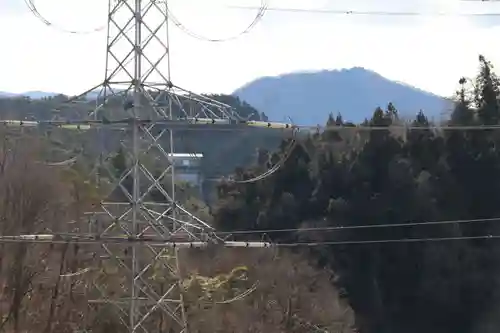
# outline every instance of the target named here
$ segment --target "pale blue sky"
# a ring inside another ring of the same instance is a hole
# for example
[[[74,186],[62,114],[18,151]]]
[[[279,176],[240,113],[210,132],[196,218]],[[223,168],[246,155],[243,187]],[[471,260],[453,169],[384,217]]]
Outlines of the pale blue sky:
[[[458,78],[462,75],[474,75],[477,65],[477,55],[482,53],[500,67],[500,16],[483,19],[461,16],[435,17],[343,16],[323,14],[268,12],[260,23],[248,34],[234,41],[223,43],[210,43],[193,39],[177,29],[172,28],[172,78],[176,84],[194,91],[227,93],[258,77],[304,70],[335,69],[356,66],[370,68],[391,79],[402,81],[442,95],[451,95],[457,87]],[[30,90],[42,90],[76,94],[102,81],[104,73],[104,48],[106,36],[104,32],[87,35],[69,35],[45,26],[25,9],[23,0],[0,0],[0,27],[4,48],[0,54],[0,91],[20,92]],[[214,38],[230,36],[242,29],[252,20],[253,12],[228,9],[224,5],[238,5],[259,6],[259,0],[171,0],[171,8],[182,22],[195,32]],[[500,12],[500,3],[477,3],[454,0],[271,0],[271,7],[291,7],[325,9],[354,10],[441,12]],[[106,8],[104,0],[35,0],[40,12],[55,23],[69,29],[86,30],[105,24]]]

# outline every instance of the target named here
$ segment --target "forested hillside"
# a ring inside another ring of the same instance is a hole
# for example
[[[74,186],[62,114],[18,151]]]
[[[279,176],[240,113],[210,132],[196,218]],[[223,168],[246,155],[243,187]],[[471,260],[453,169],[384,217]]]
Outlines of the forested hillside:
[[[343,333],[353,333],[353,313],[338,296],[338,292],[330,282],[333,277],[332,272],[319,270],[302,254],[264,249],[226,249],[198,250],[184,249],[181,253],[182,268],[178,271],[179,277],[172,274],[172,249],[161,249],[162,259],[145,247],[139,254],[142,262],[155,264],[144,269],[140,276],[149,293],[166,293],[178,280],[180,288],[167,294],[174,299],[182,297],[190,333],[268,332],[272,333],[289,332],[304,333],[316,330],[325,330]],[[69,242],[39,243],[1,242],[0,250],[0,330],[7,332],[51,332],[72,333],[79,331],[106,333],[120,333],[128,331],[127,314],[122,309],[130,296],[127,269],[117,264],[117,259],[126,260],[129,244],[122,247],[109,244],[106,248],[118,255],[111,258],[101,245]],[[39,145],[31,139],[19,139],[14,142],[5,139],[1,142],[0,167],[0,227],[2,235],[39,234],[50,232],[80,232],[89,228],[89,220],[80,214],[89,210],[94,198],[89,184],[72,170],[44,166],[32,159]],[[174,312],[167,307],[167,311],[153,310],[141,326],[147,332],[180,332],[179,323],[166,313]],[[105,296],[117,298],[116,304]]]
[[[224,165],[224,174],[233,173],[233,179],[244,180],[259,176],[281,161],[283,165],[269,176],[258,181],[244,184],[228,180],[220,182],[214,191],[217,199],[209,216],[204,216],[224,237],[228,231],[238,240],[270,240],[282,246],[272,249],[187,251],[183,253],[183,266],[179,274],[191,333],[235,332],[298,333],[322,332],[363,333],[493,333],[500,329],[500,162],[500,81],[489,62],[480,56],[478,75],[471,81],[457,75],[460,85],[450,123],[445,126],[432,124],[422,111],[411,123],[400,119],[396,104],[374,109],[372,117],[359,126],[344,122],[341,115],[331,115],[324,130],[284,139],[283,133],[251,132],[182,133],[177,146],[187,141],[200,145],[186,152],[202,151],[213,159],[206,162],[214,175],[220,169],[215,162]],[[2,244],[0,250],[0,278],[3,288],[0,294],[1,328],[14,332],[73,332],[84,327],[95,332],[122,332],[124,328],[109,307],[87,307],[88,300],[100,287],[127,296],[127,289],[119,287],[125,277],[113,271],[117,266],[98,266],[96,256],[101,250],[66,243],[54,245]],[[87,227],[82,214],[96,199],[91,185],[78,170],[45,167],[32,158],[44,143],[19,134],[14,141],[5,136],[0,146],[0,213],[2,234],[42,233],[53,230],[77,232]],[[62,116],[53,114],[52,107],[59,97],[46,100],[13,99],[0,101],[1,118]],[[52,147],[59,145],[69,150],[79,145],[93,146],[97,139],[58,132],[58,144],[50,137]],[[143,276],[159,294],[172,282],[164,271],[157,267]],[[154,313],[146,324],[150,331],[169,332],[173,324],[164,314]],[[258,114],[257,110],[234,99],[234,105],[247,109],[246,115]],[[195,214],[209,214],[198,205],[191,208]],[[117,172],[124,162],[114,160]],[[149,252],[143,260],[152,260]],[[111,150],[119,148],[112,142]]]
[[[370,115],[370,110],[379,105],[385,105],[391,102],[398,106],[400,117],[414,117],[419,110],[424,110],[428,118],[440,120],[444,112],[449,110],[452,104],[444,98],[402,83],[390,80],[373,71],[360,67],[355,67],[348,69],[290,73],[272,77],[265,77],[259,78],[235,90],[233,94],[246,101],[259,110],[266,113],[271,121],[282,121],[288,117],[303,125],[313,125],[322,124],[329,113],[342,113],[345,119],[352,122],[359,122]]]
[[[276,149],[284,134],[279,131],[269,131],[256,129],[243,131],[239,129],[221,130],[217,128],[203,130],[180,130],[176,132],[174,145],[177,153],[204,153],[204,177],[212,179],[229,174],[237,167],[248,165],[253,161],[257,148]],[[40,99],[32,99],[28,97],[0,98],[0,119],[29,120],[50,120],[87,119],[87,114],[95,108],[96,102],[92,100],[82,100],[77,103],[64,104],[68,100],[67,96],[59,95]],[[73,131],[52,136],[51,142],[59,145],[63,142],[66,150],[79,151],[84,150],[89,160],[96,157],[91,155],[97,153],[99,146],[99,137],[94,134],[84,134],[75,136]],[[259,112],[251,106],[235,97],[227,95],[210,95],[209,97],[231,106],[242,117],[251,120],[267,120],[266,115]],[[108,153],[116,152],[120,147],[119,141],[124,135],[118,131],[106,131],[106,149]],[[113,105],[110,112],[103,115],[111,120],[129,118],[128,114],[123,111],[123,105]],[[163,135],[159,140],[164,144],[168,144],[168,135]],[[179,114],[179,110],[175,109],[173,114]]]
[[[0,329],[5,332],[22,333],[57,332],[72,333],[79,331],[102,333],[120,333],[128,331],[128,313],[124,311],[131,296],[131,280],[140,279],[144,296],[153,294],[164,295],[158,302],[162,310],[141,296],[142,332],[180,332],[182,328],[178,316],[172,316],[177,300],[182,299],[182,307],[190,333],[267,332],[271,333],[290,332],[303,333],[320,330],[354,333],[354,317],[351,309],[339,296],[339,291],[329,282],[335,277],[332,271],[318,269],[305,254],[266,249],[226,249],[217,247],[206,249],[184,249],[180,251],[180,265],[176,264],[174,249],[142,246],[135,257],[146,267],[136,276],[130,276],[127,265],[131,257],[129,244],[105,244],[67,241],[39,242],[9,242],[4,239],[0,243]],[[0,127],[0,235],[47,234],[67,235],[86,233],[93,224],[93,218],[84,212],[99,209],[94,206],[107,197],[96,188],[92,178],[80,168],[82,164],[94,162],[92,156],[80,155],[76,163],[68,165],[47,165],[42,159],[61,150],[70,151],[84,142],[84,148],[91,148],[97,140],[91,140],[92,133],[55,129],[47,132],[26,128],[6,129]],[[186,196],[183,187],[179,189],[176,199],[196,215],[210,221],[200,202]],[[119,149],[109,163],[116,175],[122,175],[126,161]],[[222,137],[208,137],[207,148],[217,142]],[[151,195],[153,201],[165,200],[157,191]],[[111,199],[127,201],[122,192],[120,197],[111,192]],[[110,147],[116,146],[116,136],[109,135]],[[20,108],[31,104],[29,100],[19,101]],[[229,139],[234,140],[242,133],[231,133]],[[130,186],[129,178],[124,181],[124,187]],[[240,138],[248,143],[253,138]],[[222,145],[211,149],[215,153]],[[279,141],[281,135],[273,137]],[[162,300],[167,297],[173,301]]]
[[[331,269],[337,274],[336,285],[354,310],[357,328],[363,333],[400,332],[478,333],[497,332],[500,328],[498,312],[500,305],[500,203],[500,133],[490,127],[500,125],[500,85],[490,63],[480,56],[479,72],[470,91],[467,79],[461,79],[462,88],[457,93],[456,105],[448,128],[436,129],[421,112],[406,129],[398,118],[397,105],[390,105],[385,109],[377,108],[366,125],[374,128],[370,131],[343,127],[342,117],[329,118],[329,129],[298,142],[284,166],[272,176],[260,182],[249,185],[226,183],[219,187],[220,200],[214,214],[215,225],[221,230],[255,230],[254,235],[246,233],[246,237],[261,238],[263,230],[274,242],[294,243],[311,242],[309,246],[296,246],[297,251],[308,254],[320,267]],[[266,159],[261,156],[261,163],[236,173],[240,180],[260,174],[267,168]],[[445,221],[437,224],[403,226],[406,223],[420,223],[428,221]],[[275,231],[295,228],[299,231]],[[486,124],[490,129],[475,128]]]

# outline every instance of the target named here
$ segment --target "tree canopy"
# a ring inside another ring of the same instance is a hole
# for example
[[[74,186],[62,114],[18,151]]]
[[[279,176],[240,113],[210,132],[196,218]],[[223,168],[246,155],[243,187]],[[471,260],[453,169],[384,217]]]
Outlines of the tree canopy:
[[[187,266],[182,277],[193,332],[291,332],[331,331],[373,333],[458,333],[487,333],[499,331],[500,320],[496,314],[500,301],[500,136],[500,82],[491,63],[480,55],[477,77],[459,79],[454,108],[446,123],[432,123],[421,110],[411,121],[401,118],[396,105],[374,106],[373,115],[359,126],[345,122],[342,114],[328,116],[324,130],[283,138],[282,134],[209,132],[201,133],[181,132],[175,146],[190,152],[201,152],[207,157],[202,171],[207,178],[232,174],[229,179],[218,183],[212,194],[215,199],[209,219],[218,231],[234,233],[238,239],[254,240],[268,239],[293,249],[280,249],[276,252],[190,252],[185,259]],[[5,287],[0,299],[8,314],[0,324],[14,331],[36,331],[42,323],[49,330],[72,331],[87,305],[83,291],[84,279],[61,283],[57,272],[75,271],[86,265],[82,250],[75,249],[74,255],[67,255],[69,246],[28,248],[24,245],[8,244],[1,247],[0,281]],[[97,196],[76,169],[59,184],[58,173],[15,158],[29,158],[4,148],[6,152],[0,160],[3,228],[11,233],[59,228],[70,216],[76,220],[85,207],[95,203]],[[0,116],[5,119],[53,116],[53,104],[65,99],[64,95],[38,102],[24,99],[0,100]],[[113,178],[121,177],[129,163],[116,134],[106,134],[106,144],[115,154],[108,165]],[[82,138],[55,130],[47,135],[54,155],[64,148],[73,152],[82,144]],[[215,99],[234,105],[246,117],[266,117],[249,105],[230,96],[214,95]],[[94,331],[112,331],[108,313],[97,312]],[[225,300],[253,287],[258,281],[260,287],[242,301],[226,306]],[[158,270],[148,276],[159,290],[165,287],[163,272]],[[163,317],[153,317],[151,325],[164,332],[169,328]],[[122,277],[109,275],[108,289],[119,288]],[[86,148],[96,146],[95,136],[85,142]],[[278,165],[269,176],[260,179],[260,175]],[[41,224],[32,225],[27,222],[38,216]],[[151,200],[164,200],[153,191]],[[30,178],[24,178],[25,168],[29,166]],[[129,176],[123,185],[130,189],[131,180]],[[3,161],[10,155],[16,163]],[[258,177],[256,182],[240,182]],[[124,194],[116,192],[117,201]]]
[[[368,131],[344,123],[341,115],[329,117],[326,130],[299,140],[283,166],[270,177],[253,184],[224,183],[218,187],[219,201],[214,211],[214,224],[221,230],[254,230],[248,237],[261,238],[264,231],[273,241],[286,243],[321,242],[321,246],[298,247],[299,251],[305,251],[321,267],[332,269],[338,276],[335,283],[348,300],[356,315],[356,326],[363,332],[489,332],[500,327],[500,320],[494,314],[499,304],[500,242],[493,237],[499,234],[500,212],[500,135],[490,127],[500,125],[500,84],[491,64],[481,55],[478,76],[472,80],[461,79],[454,109],[447,125],[432,124],[421,110],[411,122],[399,119],[396,105],[378,107],[364,125],[373,128]],[[237,172],[237,177],[248,178],[260,174],[267,163],[276,160],[276,156],[270,155],[251,167]],[[401,226],[406,223],[420,223],[429,221],[446,221],[440,224]],[[278,232],[274,229],[298,229],[294,231]],[[312,231],[304,228],[319,228],[327,229]]]

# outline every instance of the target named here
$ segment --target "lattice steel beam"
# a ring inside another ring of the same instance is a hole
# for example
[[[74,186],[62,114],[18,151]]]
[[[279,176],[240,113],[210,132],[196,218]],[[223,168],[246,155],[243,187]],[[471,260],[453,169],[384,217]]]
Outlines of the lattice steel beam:
[[[148,331],[157,317],[170,319],[167,326],[160,328],[170,333],[187,332],[188,328],[183,297],[178,249],[185,247],[205,247],[215,243],[231,247],[269,247],[267,243],[226,242],[216,236],[212,227],[184,208],[177,199],[175,168],[172,159],[175,155],[174,132],[179,130],[219,126],[235,128],[243,126],[276,129],[295,129],[294,125],[243,119],[228,105],[177,86],[171,81],[168,4],[166,0],[108,0],[108,12],[105,73],[101,83],[70,99],[71,103],[88,105],[88,97],[97,94],[96,107],[82,118],[76,109],[56,110],[53,120],[39,121],[25,121],[7,120],[0,122],[9,127],[23,127],[60,128],[85,132],[98,137],[100,156],[94,168],[96,182],[103,197],[98,209],[86,215],[92,216],[87,236],[82,234],[75,238],[35,235],[18,238],[0,238],[1,242],[73,242],[99,245],[102,253],[93,253],[95,260],[93,270],[99,271],[88,294],[96,297],[90,303],[101,306],[108,305],[116,309],[119,320],[129,332]],[[113,164],[110,153],[117,148],[108,142],[119,138],[122,153],[119,164],[115,155]],[[74,162],[74,157],[58,164],[63,165]],[[58,120],[64,114],[64,120]]]
[[[122,141],[126,167],[119,175],[107,162],[107,154],[103,154],[98,165],[98,182],[103,188],[107,187],[108,192],[93,220],[93,232],[98,233],[101,239],[125,235],[132,238],[155,237],[166,241],[182,241],[197,245],[221,241],[214,236],[212,227],[182,207],[176,198],[176,184],[175,169],[171,159],[174,154],[174,130],[180,127],[204,124],[237,125],[242,119],[227,105],[176,86],[170,76],[168,6],[167,1],[145,0],[110,0],[108,8],[108,25],[105,78],[102,83],[82,95],[99,90],[96,108],[89,113],[89,119],[99,123],[119,123],[126,127],[127,132]],[[147,243],[131,242],[127,249],[127,255],[123,256],[124,245],[116,246],[110,242],[103,242],[102,246],[106,255],[113,259],[123,274],[120,286],[127,295],[126,299],[113,299],[105,283],[93,285],[101,294],[101,298],[93,302],[112,304],[120,315],[120,321],[127,326],[129,332],[148,331],[148,321],[158,313],[170,317],[172,332],[187,332],[187,325],[180,285],[178,247],[171,249],[166,243],[162,249]],[[158,286],[153,278],[159,272],[172,277],[166,279],[168,286]],[[154,157],[156,168],[161,167],[154,172],[143,158],[148,155]],[[101,141],[105,140],[104,130],[98,129]],[[73,100],[80,100],[81,95]]]

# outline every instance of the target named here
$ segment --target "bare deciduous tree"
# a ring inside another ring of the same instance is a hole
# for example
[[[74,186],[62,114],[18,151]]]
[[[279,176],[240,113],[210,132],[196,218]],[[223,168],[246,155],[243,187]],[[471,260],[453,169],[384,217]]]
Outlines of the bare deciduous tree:
[[[286,251],[276,251],[268,249],[221,249],[214,252],[191,251],[184,256],[184,260],[188,263],[184,275],[189,276],[193,274],[210,277],[225,275],[236,268],[246,272],[237,279],[228,279],[218,286],[222,291],[210,298],[200,300],[200,292],[188,291],[192,293],[188,299],[189,305],[190,333],[217,332],[292,332],[296,333],[317,332],[352,332],[353,315],[348,306],[341,301],[337,292],[332,285],[332,274],[315,268],[302,256]]]
[[[292,333],[323,332],[351,333],[353,320],[352,312],[340,300],[337,292],[333,286],[331,273],[317,270],[303,257],[287,251],[278,252],[268,249],[214,249],[181,251],[183,267],[181,285],[191,333],[265,332],[269,333],[288,332]],[[89,299],[102,297],[97,289],[105,289],[107,293],[120,297],[127,297],[131,285],[122,272],[118,271],[116,260],[101,260],[106,254],[100,245],[0,243],[0,330],[14,333],[21,332],[68,333],[88,327],[95,332],[118,332],[124,331],[112,306],[88,307]],[[76,169],[64,170],[37,163],[38,146],[28,138],[10,142],[0,138],[0,231],[2,235],[13,235],[39,233],[86,232],[83,213],[98,201],[97,192]],[[158,263],[142,276],[158,294],[163,294],[177,279],[164,267]],[[167,332],[174,323],[163,313],[157,310],[145,324],[152,331]],[[145,248],[140,252],[141,260],[149,262],[160,255]],[[164,249],[161,254],[164,260],[170,260],[168,250]],[[124,251],[122,256],[125,261],[131,256]]]

